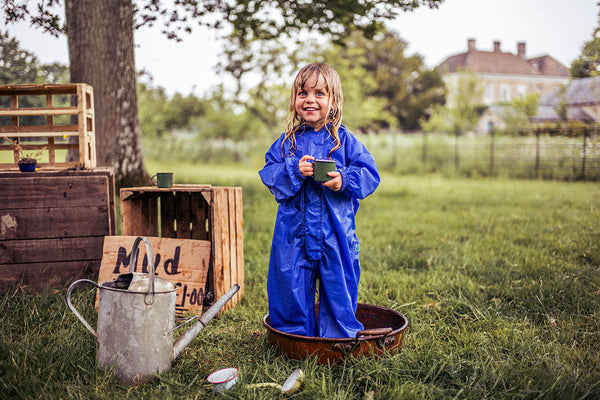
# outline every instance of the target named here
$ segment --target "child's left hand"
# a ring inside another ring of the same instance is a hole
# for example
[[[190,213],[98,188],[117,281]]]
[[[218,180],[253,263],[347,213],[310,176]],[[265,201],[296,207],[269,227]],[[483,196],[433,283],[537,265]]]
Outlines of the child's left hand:
[[[322,183],[322,186],[323,185],[336,192],[340,190],[342,185],[342,179],[341,174],[337,171],[333,171],[328,173],[328,176],[333,177],[331,180]]]

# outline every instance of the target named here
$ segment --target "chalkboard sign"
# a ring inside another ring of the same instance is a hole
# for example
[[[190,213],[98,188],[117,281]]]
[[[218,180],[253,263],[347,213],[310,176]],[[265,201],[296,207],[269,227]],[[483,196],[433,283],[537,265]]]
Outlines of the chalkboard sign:
[[[174,284],[181,283],[176,293],[176,312],[181,313],[189,311],[201,315],[209,266],[211,242],[204,240],[178,239],[155,237],[148,237],[152,249],[156,274]],[[106,236],[104,240],[103,252],[98,281],[103,282],[114,280],[120,274],[129,272],[129,264],[132,247],[137,236]],[[138,247],[138,254],[135,272],[148,273],[148,259],[145,246],[141,243]]]

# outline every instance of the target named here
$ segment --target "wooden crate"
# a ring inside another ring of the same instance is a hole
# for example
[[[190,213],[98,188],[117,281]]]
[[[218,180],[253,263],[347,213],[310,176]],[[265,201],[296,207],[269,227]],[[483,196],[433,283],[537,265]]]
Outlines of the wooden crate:
[[[96,170],[27,173],[0,171],[0,290],[4,291],[16,285],[38,289],[66,284],[74,280],[98,272],[101,262],[104,237],[116,233],[114,176],[112,170],[98,169]]]
[[[213,295],[215,300],[219,298],[237,282],[240,286],[239,291],[224,309],[228,308],[238,303],[243,295],[244,281],[242,192],[240,187],[213,187],[209,185],[176,185],[168,189],[153,187],[124,188],[120,189],[121,219],[121,235],[206,240],[211,241],[211,253],[205,294]]]
[[[20,143],[26,153],[34,152],[45,147],[44,158],[38,164],[42,169],[87,168],[96,168],[95,132],[93,88],[85,83],[53,85],[48,84],[34,85],[0,85],[0,136],[8,137]],[[0,165],[0,169],[17,169],[18,154],[8,142],[0,140],[0,152],[12,152],[13,163],[5,162],[12,157],[3,157]],[[75,149],[79,150],[79,161],[58,162],[56,158],[56,150]],[[24,107],[25,99],[43,104],[37,107]],[[60,97],[69,98],[70,106],[58,106]],[[71,143],[68,139],[72,137],[77,138],[78,143]]]

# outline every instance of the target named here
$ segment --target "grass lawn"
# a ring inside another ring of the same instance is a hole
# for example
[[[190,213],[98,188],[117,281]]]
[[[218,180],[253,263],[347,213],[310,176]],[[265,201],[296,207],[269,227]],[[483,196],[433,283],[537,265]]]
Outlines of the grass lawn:
[[[600,188],[599,183],[488,179],[444,178],[438,175],[383,175],[381,187],[361,204],[356,227],[361,244],[362,274],[358,301],[391,308],[404,314],[409,321],[401,353],[377,359],[349,359],[333,367],[316,365],[313,360],[295,361],[275,353],[266,343],[266,331],[260,321],[267,311],[266,277],[276,203],[258,179],[256,168],[229,166],[171,165],[149,162],[149,172],[174,171],[175,183],[208,183],[217,186],[243,186],[244,215],[245,296],[241,304],[210,323],[172,365],[172,369],[152,383],[134,387],[121,386],[111,379],[110,372],[97,371],[95,339],[67,308],[64,298],[67,287],[35,293],[18,290],[0,295],[0,398],[13,399],[139,399],[224,398],[257,399],[598,399],[600,395]],[[205,379],[211,371],[233,365],[241,370],[241,382],[224,396],[215,394]],[[266,382],[282,383],[295,368],[301,368],[306,376],[301,391],[286,396],[271,388],[248,389],[247,384]],[[95,327],[94,290],[80,290],[72,299],[82,313]]]

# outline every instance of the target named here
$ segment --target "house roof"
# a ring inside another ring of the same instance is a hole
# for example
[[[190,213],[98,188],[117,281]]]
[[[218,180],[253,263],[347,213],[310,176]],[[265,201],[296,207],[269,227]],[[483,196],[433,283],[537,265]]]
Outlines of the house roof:
[[[572,80],[567,86],[564,95],[564,100],[566,100],[566,105],[571,106],[578,106],[594,104],[600,104],[600,76]],[[547,106],[556,106],[560,104],[563,99],[563,95],[561,94],[560,89],[542,97],[540,100],[540,105]]]
[[[495,73],[544,76],[557,76],[564,77],[568,76],[568,69],[548,55],[541,56],[529,59],[525,58],[525,42],[519,43],[518,54],[500,51],[500,42],[494,42],[494,51],[483,51],[475,49],[475,39],[469,39],[467,52],[447,57],[437,68],[442,74],[449,73],[456,73],[462,68],[478,73]]]
[[[555,121],[561,120],[554,106],[545,106],[538,106],[537,115],[529,120],[532,122]],[[580,121],[594,121],[594,118],[589,115],[584,109],[577,107],[568,107],[567,110],[567,119],[573,121],[575,120]]]

